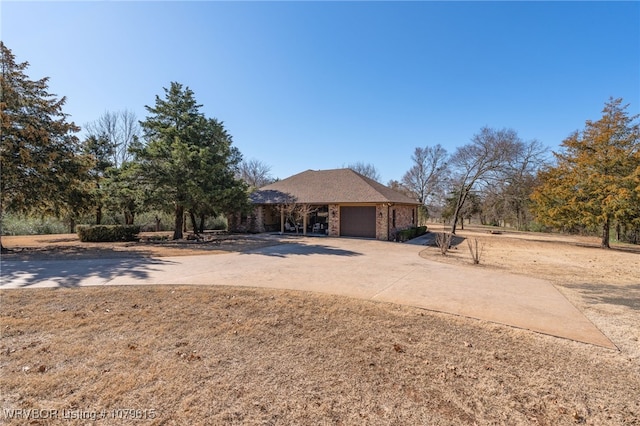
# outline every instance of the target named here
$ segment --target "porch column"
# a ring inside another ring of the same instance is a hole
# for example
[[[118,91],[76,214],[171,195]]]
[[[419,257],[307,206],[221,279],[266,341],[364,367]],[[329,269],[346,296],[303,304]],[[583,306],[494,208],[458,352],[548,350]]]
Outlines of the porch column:
[[[303,221],[303,235],[305,235],[306,237],[307,231],[308,213],[309,208],[307,207],[309,206],[305,206],[304,210]]]
[[[280,217],[281,229],[280,233],[283,234],[284,234],[284,228],[285,220],[284,209],[281,205],[280,212]]]

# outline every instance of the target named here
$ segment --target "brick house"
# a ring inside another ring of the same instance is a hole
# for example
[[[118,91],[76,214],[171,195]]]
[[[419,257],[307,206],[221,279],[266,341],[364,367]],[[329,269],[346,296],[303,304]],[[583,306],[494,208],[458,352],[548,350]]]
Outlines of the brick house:
[[[242,232],[285,232],[294,230],[303,234],[312,233],[333,236],[344,236],[370,238],[381,240],[394,240],[397,232],[417,224],[418,202],[350,169],[336,169],[332,170],[309,170],[279,181],[261,188],[250,195],[251,202],[255,206],[253,214],[247,216],[233,215],[228,217],[229,231]]]

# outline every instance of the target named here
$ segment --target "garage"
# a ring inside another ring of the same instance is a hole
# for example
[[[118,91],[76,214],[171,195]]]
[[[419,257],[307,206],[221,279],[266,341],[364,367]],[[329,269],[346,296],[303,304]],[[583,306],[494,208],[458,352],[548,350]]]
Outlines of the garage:
[[[340,235],[344,236],[370,238],[376,238],[376,206],[340,206]]]

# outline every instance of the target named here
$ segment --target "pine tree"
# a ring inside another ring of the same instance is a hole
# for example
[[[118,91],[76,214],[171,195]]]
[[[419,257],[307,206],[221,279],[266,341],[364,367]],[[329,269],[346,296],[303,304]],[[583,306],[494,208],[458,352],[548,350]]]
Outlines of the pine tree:
[[[150,115],[141,124],[147,144],[137,153],[142,179],[153,191],[149,196],[159,207],[172,208],[175,216],[174,239],[181,239],[183,235],[184,215],[188,212],[194,216],[219,212],[246,204],[247,197],[246,186],[239,180],[235,178],[237,167],[241,159],[239,151],[231,145],[231,138],[221,123],[214,119],[207,119],[199,110],[201,106],[196,103],[193,91],[173,81],[169,89],[165,88],[165,98],[156,97],[155,107],[145,106]]]
[[[79,209],[86,180],[87,160],[80,155],[79,140],[74,134],[80,130],[73,122],[68,122],[63,109],[65,97],[59,99],[48,91],[48,78],[32,81],[25,73],[29,62],[16,63],[14,54],[0,41],[0,84],[1,88],[0,101],[1,130],[0,135],[0,214],[10,211],[26,213],[37,211],[61,215],[73,216],[73,209]]]
[[[630,116],[626,111],[628,105],[622,106],[622,99],[612,99],[605,104],[601,120],[593,122],[587,120],[583,131],[574,133],[562,142],[563,152],[554,153],[558,165],[541,172],[539,176],[541,183],[532,195],[538,220],[547,225],[568,228],[579,226],[602,230],[601,247],[610,248],[610,229],[614,221],[627,225],[640,226],[640,181],[637,174],[640,169],[640,125],[634,122],[639,116]]]
[[[85,140],[83,144],[83,152],[94,160],[93,167],[89,170],[89,174],[93,181],[94,187],[93,197],[95,205],[95,224],[100,225],[102,221],[103,211],[103,205],[105,201],[105,194],[104,181],[108,171],[113,165],[111,159],[114,149],[107,138],[104,135],[100,136],[89,135]]]

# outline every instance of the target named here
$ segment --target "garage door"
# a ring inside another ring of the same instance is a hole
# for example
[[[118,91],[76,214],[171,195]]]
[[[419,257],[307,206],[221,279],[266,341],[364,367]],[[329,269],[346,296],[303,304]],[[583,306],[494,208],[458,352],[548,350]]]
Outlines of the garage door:
[[[352,206],[348,207],[340,207],[340,235],[343,236],[359,237],[372,238],[376,238],[376,209],[374,206],[368,207],[361,206],[355,207]]]

